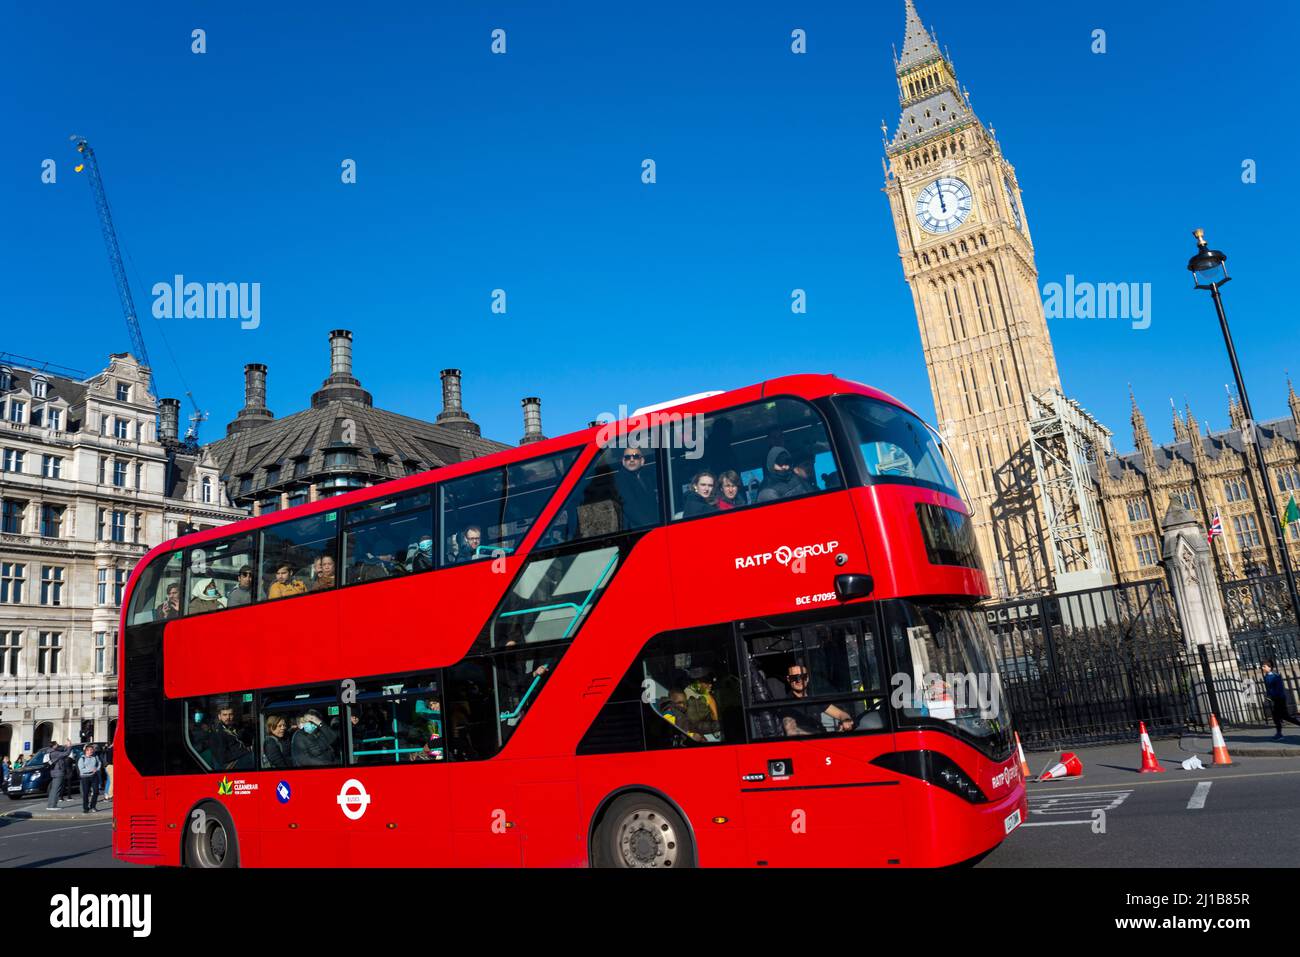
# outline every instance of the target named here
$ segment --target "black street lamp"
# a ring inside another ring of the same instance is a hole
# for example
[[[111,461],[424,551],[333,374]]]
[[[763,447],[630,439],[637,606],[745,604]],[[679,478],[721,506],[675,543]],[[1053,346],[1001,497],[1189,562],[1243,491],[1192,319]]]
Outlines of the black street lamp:
[[[1268,521],[1276,538],[1295,616],[1300,626],[1300,600],[1287,546],[1285,532],[1282,527],[1267,470],[1259,437],[1255,428],[1255,421],[1220,295],[1220,287],[1231,280],[1226,265],[1227,255],[1220,251],[1209,249],[1202,229],[1195,229],[1193,234],[1197,240],[1198,251],[1188,262],[1188,269],[1193,273],[1195,288],[1211,291],[1247,424],[1248,437],[1255,450],[1255,459],[1265,494]]]

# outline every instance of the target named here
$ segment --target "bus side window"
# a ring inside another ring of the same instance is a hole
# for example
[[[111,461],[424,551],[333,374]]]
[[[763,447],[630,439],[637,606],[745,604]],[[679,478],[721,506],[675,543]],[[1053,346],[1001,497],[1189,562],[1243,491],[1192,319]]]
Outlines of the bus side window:
[[[347,707],[350,750],[353,765],[380,765],[412,762],[441,761],[445,759],[445,727],[440,686],[436,674],[404,679],[388,679],[363,683],[358,689],[357,702]]]
[[[203,768],[212,771],[252,770],[255,765],[254,736],[254,695],[250,692],[201,697],[186,700],[184,736],[188,749]]]
[[[158,556],[141,572],[134,587],[129,615],[129,624],[136,625],[179,617],[184,614],[185,602],[181,594],[182,586],[182,552],[178,551]]]
[[[260,583],[269,599],[276,599],[334,588],[336,581],[335,557],[337,548],[338,511],[329,511],[273,526],[262,531]]]
[[[822,417],[807,401],[778,397],[703,417],[703,430],[688,428],[686,422],[669,431],[682,437],[681,442],[670,442],[670,505],[674,520],[810,495],[842,484]]]
[[[339,703],[337,686],[325,685],[276,691],[263,697],[261,704],[262,724],[262,768],[311,767],[339,767],[346,732],[342,708]],[[283,729],[283,735],[277,733],[278,727]]]
[[[646,446],[614,445],[599,451],[542,537],[542,544],[550,545],[610,535],[655,526],[661,521],[658,485],[658,452],[648,440]]]

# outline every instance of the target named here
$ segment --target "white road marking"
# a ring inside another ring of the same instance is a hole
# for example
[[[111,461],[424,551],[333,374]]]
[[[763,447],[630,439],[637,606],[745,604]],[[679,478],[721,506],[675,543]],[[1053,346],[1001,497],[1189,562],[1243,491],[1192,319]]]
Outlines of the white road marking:
[[[1054,821],[1032,822],[1026,822],[1019,826],[1023,827],[1050,826],[1084,824],[1091,824],[1093,820],[1071,820],[1067,821]]]
[[[1205,805],[1206,801],[1212,782],[1204,781],[1197,784],[1193,794],[1187,805],[1187,810],[1202,809]]]
[[[1047,815],[1085,813],[1091,814],[1094,810],[1110,811],[1120,806],[1132,793],[1131,789],[1124,790],[1089,792],[1066,795],[1056,795],[1044,798],[1041,803],[1037,801],[1031,802],[1030,813],[1036,815]]]
[[[1215,773],[1214,780],[1235,780],[1245,778],[1268,776],[1280,776],[1300,774],[1300,770],[1235,773],[1225,769]],[[1180,776],[1169,778],[1162,778],[1151,780],[1136,781],[1127,787],[1132,788],[1168,784],[1212,780],[1207,778],[1186,778]],[[1054,793],[1058,795],[1065,794],[1082,793],[1074,790],[1044,787],[1027,791],[1030,796]]]
[[[91,824],[71,826],[18,834],[6,835],[0,835],[0,840],[27,837],[34,837],[61,831],[80,829],[91,827],[101,827],[112,823],[111,820]]]

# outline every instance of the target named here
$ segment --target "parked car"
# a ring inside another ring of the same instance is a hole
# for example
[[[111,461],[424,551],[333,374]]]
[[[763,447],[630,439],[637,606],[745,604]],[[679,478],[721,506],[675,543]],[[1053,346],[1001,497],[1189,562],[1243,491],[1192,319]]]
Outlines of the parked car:
[[[12,774],[7,790],[8,798],[15,800],[30,797],[47,797],[51,780],[51,768],[47,760],[52,748],[48,747],[36,752],[28,762]],[[80,780],[77,764],[82,755],[85,745],[75,743],[69,751],[64,782],[64,798],[79,794]],[[109,745],[92,742],[102,762]]]

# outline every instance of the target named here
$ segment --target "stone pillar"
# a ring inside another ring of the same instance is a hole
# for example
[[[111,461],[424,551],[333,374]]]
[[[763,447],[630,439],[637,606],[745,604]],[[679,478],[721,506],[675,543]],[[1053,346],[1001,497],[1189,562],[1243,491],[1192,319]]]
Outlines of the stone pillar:
[[[1205,647],[1210,665],[1208,680],[1213,683],[1222,718],[1240,720],[1245,711],[1245,700],[1252,686],[1248,676],[1242,675],[1231,645],[1219,586],[1205,530],[1177,499],[1172,496],[1163,521],[1162,557],[1169,586],[1182,627],[1193,677],[1193,698],[1202,721],[1207,723],[1211,707],[1204,664],[1201,659],[1201,648]]]

